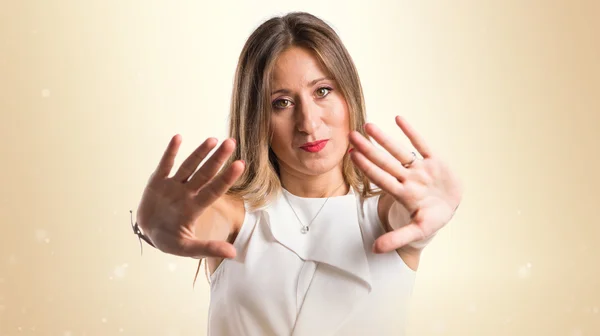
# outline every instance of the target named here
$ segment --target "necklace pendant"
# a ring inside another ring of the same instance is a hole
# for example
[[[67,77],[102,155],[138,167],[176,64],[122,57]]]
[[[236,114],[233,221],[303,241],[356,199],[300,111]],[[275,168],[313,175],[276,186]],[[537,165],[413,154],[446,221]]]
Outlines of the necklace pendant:
[[[301,233],[304,234],[308,233],[309,229],[309,227],[307,226],[303,226],[301,230]]]

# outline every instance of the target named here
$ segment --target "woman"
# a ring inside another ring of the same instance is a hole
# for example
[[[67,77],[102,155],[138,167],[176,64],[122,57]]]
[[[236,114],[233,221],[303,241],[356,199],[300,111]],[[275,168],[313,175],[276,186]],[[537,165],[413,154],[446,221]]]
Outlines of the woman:
[[[250,36],[241,53],[236,73],[229,125],[230,137],[199,167],[218,142],[213,138],[206,139],[182,164],[173,176],[169,178],[181,140],[179,134],[172,138],[146,188],[137,212],[137,223],[150,244],[164,252],[187,257],[206,258],[211,280],[211,299],[208,326],[210,335],[402,335],[408,303],[421,252],[436,232],[450,220],[461,199],[461,190],[456,177],[403,118],[394,120],[423,158],[393,142],[374,125],[366,123],[361,83],[350,56],[337,35],[326,23],[308,13],[292,13],[265,22]],[[373,146],[372,137],[387,153]]]

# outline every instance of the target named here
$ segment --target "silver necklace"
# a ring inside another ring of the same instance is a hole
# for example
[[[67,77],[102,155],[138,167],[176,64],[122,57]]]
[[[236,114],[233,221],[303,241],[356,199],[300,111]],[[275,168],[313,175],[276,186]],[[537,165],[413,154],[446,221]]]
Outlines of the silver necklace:
[[[297,219],[301,226],[302,226],[300,231],[303,235],[309,232],[309,226],[312,224],[319,214],[324,207],[327,202],[331,197],[331,196],[327,197],[326,199],[319,209],[316,214],[313,218],[309,223],[308,225],[304,225],[296,212],[290,202],[285,192],[283,192],[284,197]],[[343,181],[332,193],[332,194],[336,192],[344,183]]]

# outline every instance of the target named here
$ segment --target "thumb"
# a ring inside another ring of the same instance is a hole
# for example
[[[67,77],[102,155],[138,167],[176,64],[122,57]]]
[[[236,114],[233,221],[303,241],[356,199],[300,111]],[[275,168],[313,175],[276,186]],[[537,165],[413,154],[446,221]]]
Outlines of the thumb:
[[[421,227],[415,223],[413,221],[407,225],[393,231],[384,234],[375,240],[373,247],[373,253],[385,253],[393,251],[410,244],[423,241],[429,239],[423,231]]]
[[[213,240],[203,241],[196,239],[192,239],[183,241],[179,255],[183,256],[197,258],[209,257],[226,258],[233,258],[237,255],[235,247],[231,244],[227,242]]]

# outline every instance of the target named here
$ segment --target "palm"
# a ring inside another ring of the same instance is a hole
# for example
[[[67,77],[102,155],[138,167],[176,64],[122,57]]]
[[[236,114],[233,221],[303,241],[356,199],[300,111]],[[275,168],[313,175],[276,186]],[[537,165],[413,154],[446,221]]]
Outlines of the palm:
[[[221,147],[196,171],[201,162],[207,157],[209,152],[216,146],[216,139],[209,138],[190,155],[172,177],[169,177],[180,142],[179,137],[174,137],[165,151],[159,164],[149,180],[143,194],[137,214],[137,220],[139,224],[157,248],[165,252],[177,255],[197,257],[203,256],[232,257],[235,253],[233,246],[223,241],[210,240],[211,236],[206,234],[216,229],[210,228],[197,234],[196,229],[201,223],[197,223],[200,216],[217,200],[226,192],[242,173],[243,165],[235,161],[231,166],[219,173],[220,169],[225,161],[233,152],[234,146],[232,141],[225,141]]]
[[[150,182],[143,194],[138,213],[138,221],[144,223],[153,222],[152,228],[147,229],[149,235],[152,239],[157,241],[157,247],[162,249],[161,243],[167,238],[178,237],[181,239],[194,239],[194,223],[202,208],[195,204],[192,197],[186,197],[185,193],[175,188],[170,184],[176,184],[172,181],[165,180],[157,183]]]
[[[444,226],[449,221],[453,214],[453,209],[442,200],[431,197],[423,200],[421,207],[418,209],[412,219],[412,224],[418,227],[424,239],[428,238]]]
[[[424,240],[431,237],[450,221],[461,198],[461,187],[457,178],[445,163],[426,146],[423,139],[402,119],[398,117],[396,121],[415,147],[423,155],[423,160],[416,160],[410,152],[405,150],[396,144],[373,125],[366,125],[366,131],[391,155],[386,155],[374,148],[373,144],[356,132],[351,135],[351,140],[358,151],[352,155],[355,163],[374,183],[391,196],[408,211],[411,221],[408,225],[399,226],[407,223],[389,223],[394,230],[379,239],[385,251],[399,248],[408,244]],[[404,163],[410,163],[405,168]]]

